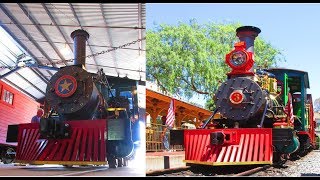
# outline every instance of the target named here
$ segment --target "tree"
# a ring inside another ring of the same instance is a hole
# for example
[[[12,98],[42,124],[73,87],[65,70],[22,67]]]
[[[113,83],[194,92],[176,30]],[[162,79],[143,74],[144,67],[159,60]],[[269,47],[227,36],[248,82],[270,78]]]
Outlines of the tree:
[[[214,104],[213,98],[209,98],[209,100],[208,98],[205,104],[205,108],[211,111],[214,111],[215,107],[215,102]]]
[[[232,50],[235,42],[238,42],[235,31],[240,25],[239,23],[221,24],[211,22],[203,25],[198,24],[196,20],[192,19],[189,23],[184,23],[180,22],[176,25],[159,24],[154,30],[147,30],[147,80],[156,81],[160,86],[165,91],[185,97],[189,99],[196,93],[204,95],[207,99],[212,99],[220,83],[226,80],[226,73],[230,71],[229,67],[225,63],[225,55]],[[281,54],[279,50],[273,47],[268,43],[257,37],[255,43],[255,66],[268,66],[275,65],[277,61],[282,60],[277,56]]]

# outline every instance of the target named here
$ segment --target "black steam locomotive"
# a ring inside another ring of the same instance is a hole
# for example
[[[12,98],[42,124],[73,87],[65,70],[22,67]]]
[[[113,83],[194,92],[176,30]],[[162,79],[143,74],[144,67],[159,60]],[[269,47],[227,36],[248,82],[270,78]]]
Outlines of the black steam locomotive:
[[[170,141],[171,145],[184,145],[185,151],[185,162],[190,165],[208,165],[212,166],[233,165],[270,164],[274,162],[282,162],[289,158],[296,158],[304,155],[311,150],[315,148],[315,122],[311,94],[307,94],[306,90],[309,88],[309,81],[307,72],[297,70],[280,68],[258,69],[253,68],[254,60],[253,58],[254,40],[260,32],[259,28],[251,26],[238,27],[236,31],[240,41],[234,44],[235,49],[226,55],[226,64],[230,65],[231,71],[227,74],[228,79],[220,85],[215,95],[215,102],[216,108],[211,116],[203,125],[201,129],[174,130],[170,131]]]
[[[86,55],[85,44],[90,35],[85,30],[76,30],[70,35],[74,41],[75,63],[71,66],[62,67],[59,71],[54,74],[47,85],[44,107],[46,116],[40,119],[40,125],[36,123],[13,125],[9,125],[8,130],[7,142],[18,142],[15,162],[27,164],[61,164],[66,166],[79,165],[98,165],[109,164],[109,167],[116,167],[126,165],[129,158],[133,157],[136,147],[139,145],[140,137],[139,121],[143,120],[139,111],[137,87],[142,83],[139,81],[116,77],[109,77],[104,74],[102,69],[96,74],[92,74],[85,70],[85,61]]]

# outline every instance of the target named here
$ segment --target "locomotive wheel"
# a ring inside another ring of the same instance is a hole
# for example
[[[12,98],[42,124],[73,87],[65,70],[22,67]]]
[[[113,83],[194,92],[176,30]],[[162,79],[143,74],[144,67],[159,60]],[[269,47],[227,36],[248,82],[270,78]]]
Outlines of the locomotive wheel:
[[[301,158],[297,153],[292,153],[294,154],[290,154],[290,160],[293,161],[297,160]]]
[[[117,159],[113,156],[108,156],[107,160],[108,159],[109,168],[117,168]]]
[[[123,164],[124,159],[123,158],[119,158],[117,159],[118,161],[118,167],[123,167],[123,166],[124,162]]]
[[[288,159],[288,154],[273,153],[273,162],[274,166],[279,167],[287,167],[284,165],[285,163]]]
[[[308,138],[304,137],[299,138],[301,139],[300,145],[300,149],[298,151],[298,155],[302,157],[308,154],[309,153],[309,149],[312,147],[310,141],[311,140],[307,137]]]
[[[118,145],[117,143],[114,153],[117,157],[131,157],[129,156],[133,155],[134,151],[134,146],[132,141],[118,141]]]
[[[1,160],[4,164],[9,164],[13,162],[15,158],[15,150],[13,148],[9,147],[7,147],[5,151],[4,151],[2,155]]]
[[[289,156],[293,157],[290,159],[295,160],[300,159],[300,158],[305,156],[310,152],[313,150],[313,146],[311,145],[310,140],[308,137],[301,136],[300,138],[299,136],[300,145],[299,149],[294,153]]]
[[[132,141],[118,140],[116,141],[108,141],[108,150],[107,152],[113,156],[118,157],[116,158],[120,158],[131,157],[134,153],[134,145]]]
[[[123,158],[123,166],[128,166],[128,158]]]
[[[306,149],[301,149],[301,151],[299,151],[299,156],[302,157],[306,156],[308,154],[308,150]]]

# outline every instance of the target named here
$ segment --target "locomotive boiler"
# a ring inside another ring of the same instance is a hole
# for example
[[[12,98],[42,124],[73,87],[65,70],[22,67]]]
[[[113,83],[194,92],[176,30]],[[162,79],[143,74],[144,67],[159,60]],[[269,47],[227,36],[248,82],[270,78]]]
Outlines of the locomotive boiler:
[[[63,67],[58,70],[51,78],[47,85],[45,107],[48,115],[40,119],[40,124],[33,123],[14,125],[9,125],[7,141],[12,142],[18,142],[15,162],[26,164],[61,164],[65,166],[80,165],[103,165],[107,164],[113,168],[127,165],[127,160],[134,154],[133,130],[131,124],[130,116],[133,115],[129,107],[130,102],[126,98],[118,97],[112,93],[106,76],[101,69],[97,74],[90,73],[85,69],[86,49],[86,41],[90,36],[85,30],[76,30],[71,33],[71,37],[74,41],[74,65]],[[122,80],[117,80],[117,82],[122,82]]]
[[[76,30],[71,35],[74,41],[75,62],[73,66],[67,66],[62,68],[51,77],[50,81],[47,86],[46,91],[46,100],[50,106],[59,116],[59,120],[76,120],[91,119],[94,113],[97,109],[98,105],[100,101],[99,97],[100,95],[98,90],[94,82],[93,76],[88,72],[84,69],[85,63],[85,43],[89,35],[86,31]]]
[[[227,54],[225,62],[231,68],[231,72],[227,73],[227,80],[218,87],[214,100],[215,104],[215,109],[212,115],[203,125],[200,129],[170,130],[170,145],[184,145],[185,151],[185,162],[189,165],[193,166],[198,165],[208,165],[212,166],[229,165],[270,164],[275,162],[279,163],[291,158],[296,158],[304,155],[311,150],[315,148],[315,122],[311,94],[307,94],[306,90],[309,86],[308,73],[303,71],[281,68],[272,68],[266,69],[258,68],[254,69],[254,40],[262,30],[253,26],[242,26],[235,31],[240,41],[234,44],[234,50]],[[211,121],[215,124],[213,128],[207,129],[207,125]]]

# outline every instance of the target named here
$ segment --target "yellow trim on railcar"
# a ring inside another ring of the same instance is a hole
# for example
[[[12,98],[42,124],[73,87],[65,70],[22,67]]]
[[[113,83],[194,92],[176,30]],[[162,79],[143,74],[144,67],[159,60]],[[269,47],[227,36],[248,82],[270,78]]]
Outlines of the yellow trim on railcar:
[[[107,111],[115,111],[126,110],[126,108],[107,108]]]

